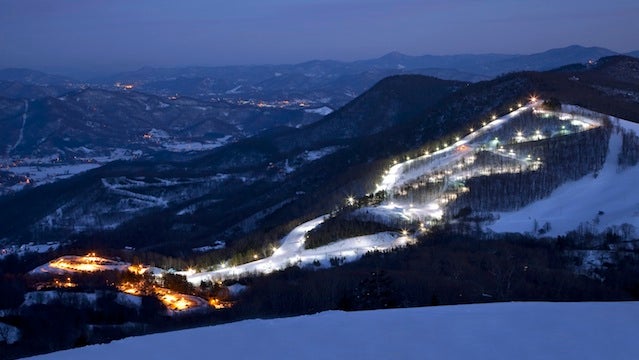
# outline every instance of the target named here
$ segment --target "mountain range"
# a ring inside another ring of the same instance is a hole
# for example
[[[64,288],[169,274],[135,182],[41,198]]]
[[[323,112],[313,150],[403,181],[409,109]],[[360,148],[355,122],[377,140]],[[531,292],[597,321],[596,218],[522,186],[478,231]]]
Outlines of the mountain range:
[[[637,86],[639,82],[639,60],[629,57],[607,57],[592,65],[580,65],[554,71],[513,73],[488,81],[471,84],[414,75],[390,77],[380,82],[346,106],[314,123],[300,128],[276,128],[213,150],[177,159],[158,154],[141,161],[114,162],[69,179],[0,198],[1,215],[6,221],[0,227],[0,236],[26,241],[34,236],[41,237],[43,232],[69,235],[87,230],[98,231],[106,246],[133,246],[164,251],[181,252],[219,240],[228,242],[229,248],[222,256],[259,241],[251,235],[269,229],[282,232],[288,222],[317,215],[342,201],[346,193],[361,196],[375,189],[376,176],[392,158],[408,156],[439,138],[445,138],[495,113],[506,112],[511,105],[534,94],[627,119],[639,118]]]
[[[619,55],[614,51],[598,47],[585,47],[575,45],[528,55],[497,54],[461,55],[433,55],[413,56],[393,52],[378,58],[348,62],[329,60],[317,60],[291,65],[267,65],[241,66],[153,68],[149,67],[90,79],[85,81],[75,81],[65,77],[50,75],[26,69],[0,69],[0,80],[16,82],[32,85],[43,85],[57,89],[59,96],[67,87],[94,86],[112,90],[116,84],[134,86],[137,90],[163,96],[180,95],[208,100],[212,98],[278,100],[299,98],[316,105],[324,104],[334,108],[342,106],[385,77],[398,74],[420,74],[451,80],[475,82],[492,78],[498,75],[514,71],[543,71],[574,63],[587,63],[605,56]],[[24,89],[21,93],[6,84],[6,91],[0,85],[0,96],[39,96],[42,92]],[[636,52],[630,52],[629,56],[636,56]]]

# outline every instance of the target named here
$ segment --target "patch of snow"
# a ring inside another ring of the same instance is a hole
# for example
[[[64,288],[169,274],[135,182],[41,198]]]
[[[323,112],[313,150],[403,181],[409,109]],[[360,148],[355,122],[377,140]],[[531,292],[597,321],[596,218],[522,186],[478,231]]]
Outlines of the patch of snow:
[[[639,359],[639,349],[636,345],[636,334],[639,330],[639,302],[531,303],[498,303],[350,312],[332,311],[311,315],[279,319],[256,319],[221,325],[123,339],[106,344],[94,345],[38,356],[33,359],[78,359],[109,360],[120,358],[178,359],[199,357],[210,352],[212,339],[215,339],[215,353],[217,357],[256,359],[272,360],[289,359],[483,359]]]
[[[166,131],[159,129],[152,128],[148,133],[150,135],[154,138],[161,139],[168,139],[171,137],[170,136]]]
[[[70,303],[77,304],[83,303],[87,307],[94,305],[97,298],[96,293],[72,292],[53,290],[48,290],[46,291],[35,291],[26,293],[24,302],[22,303],[21,307],[31,306],[37,304],[47,304],[58,301],[69,305]]]
[[[21,337],[21,333],[19,329],[13,326],[0,322],[0,343],[12,344],[18,341]]]
[[[639,166],[629,167],[619,171],[617,164],[618,155],[621,150],[622,142],[621,135],[614,130],[609,141],[609,151],[603,167],[596,177],[590,174],[576,181],[565,183],[553,191],[549,197],[535,202],[515,212],[498,213],[499,219],[487,227],[496,232],[534,232],[535,223],[540,227],[546,223],[550,223],[550,231],[546,232],[546,236],[562,235],[577,228],[584,223],[596,230],[602,231],[609,227],[617,226],[626,223],[639,227],[639,194],[636,190],[636,183],[639,178]],[[620,126],[626,129],[637,129],[639,125],[619,119]]]
[[[331,154],[335,152],[341,148],[336,146],[330,146],[332,147],[327,147],[316,150],[309,151],[305,151],[303,155],[302,156],[303,159],[307,161],[314,161]]]
[[[177,142],[163,143],[162,146],[166,149],[173,152],[203,151],[214,149],[226,145],[233,138],[230,134],[212,141],[200,142]]]
[[[52,251],[56,249],[60,246],[60,242],[49,242],[46,244],[36,244],[32,243],[19,245],[8,245],[4,247],[0,248],[0,259],[11,254],[15,254],[19,256],[29,253],[44,253]]]
[[[10,152],[19,146],[23,139],[25,124],[26,126],[27,115],[29,107],[29,102],[28,100],[24,100],[24,111],[21,117],[22,119],[22,124],[19,133],[18,139],[17,139],[15,144],[9,148],[8,152]]]
[[[197,252],[208,252],[210,251],[222,249],[226,246],[225,242],[221,241],[217,240],[219,241],[215,241],[213,245],[209,245],[195,248],[192,249],[192,251]]]
[[[226,91],[226,94],[237,94],[241,92],[239,91],[242,87],[242,85],[239,85],[234,88]]]
[[[241,292],[245,291],[248,287],[245,285],[239,284],[238,282],[227,287],[231,296],[236,296],[240,294]]]
[[[325,116],[333,112],[333,109],[330,108],[326,106],[324,106],[320,108],[310,109],[305,109],[304,111],[308,113],[314,113],[319,114],[323,116]]]

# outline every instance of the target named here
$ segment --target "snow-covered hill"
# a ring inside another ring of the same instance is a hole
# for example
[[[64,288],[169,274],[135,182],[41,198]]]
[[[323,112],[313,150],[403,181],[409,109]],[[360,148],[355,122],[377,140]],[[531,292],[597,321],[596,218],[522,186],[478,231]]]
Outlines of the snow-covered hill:
[[[156,359],[197,358],[208,357],[242,359],[481,359],[639,359],[639,349],[636,345],[636,334],[639,330],[639,302],[617,302],[612,303],[501,303],[354,312],[349,313],[333,311],[313,315],[281,319],[251,320],[223,325],[125,339],[108,344],[91,346],[39,356],[35,359],[93,359],[135,358]]]
[[[602,169],[595,174],[590,174],[576,181],[567,182],[555,190],[549,197],[535,202],[517,211],[498,214],[500,219],[487,227],[496,232],[536,232],[535,225],[541,226],[546,223],[551,224],[545,235],[549,236],[562,235],[581,226],[596,233],[603,231],[607,228],[619,227],[624,224],[629,224],[639,229],[639,196],[636,191],[636,182],[639,177],[639,166],[633,166],[622,169],[618,164],[618,160],[622,147],[622,139],[621,130],[639,133],[639,124],[619,119],[613,119],[616,129],[610,137],[607,157]]]

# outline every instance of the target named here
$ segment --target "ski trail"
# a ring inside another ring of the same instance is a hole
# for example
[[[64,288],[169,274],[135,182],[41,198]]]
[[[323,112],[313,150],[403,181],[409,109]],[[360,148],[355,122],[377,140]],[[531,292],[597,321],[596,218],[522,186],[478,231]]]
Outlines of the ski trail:
[[[29,108],[29,104],[28,100],[24,100],[25,108],[24,112],[22,115],[22,124],[17,141],[16,142],[13,146],[9,148],[9,153],[14,150],[19,146],[23,139],[25,124],[26,124],[27,114]]]

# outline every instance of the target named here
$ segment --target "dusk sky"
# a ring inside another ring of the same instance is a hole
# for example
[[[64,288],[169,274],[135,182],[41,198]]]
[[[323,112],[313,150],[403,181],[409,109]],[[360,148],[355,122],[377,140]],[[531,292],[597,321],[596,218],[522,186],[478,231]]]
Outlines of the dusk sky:
[[[350,60],[377,57],[394,50],[411,55],[475,53],[532,53],[569,45],[600,46],[621,52],[639,49],[639,2],[635,0],[594,1],[590,0],[485,1],[479,0],[442,1],[428,0],[246,0],[231,1],[203,0],[182,1],[148,0],[0,0],[0,67],[27,67],[48,70],[129,70],[144,66],[221,65],[279,63],[294,63],[314,59]]]

